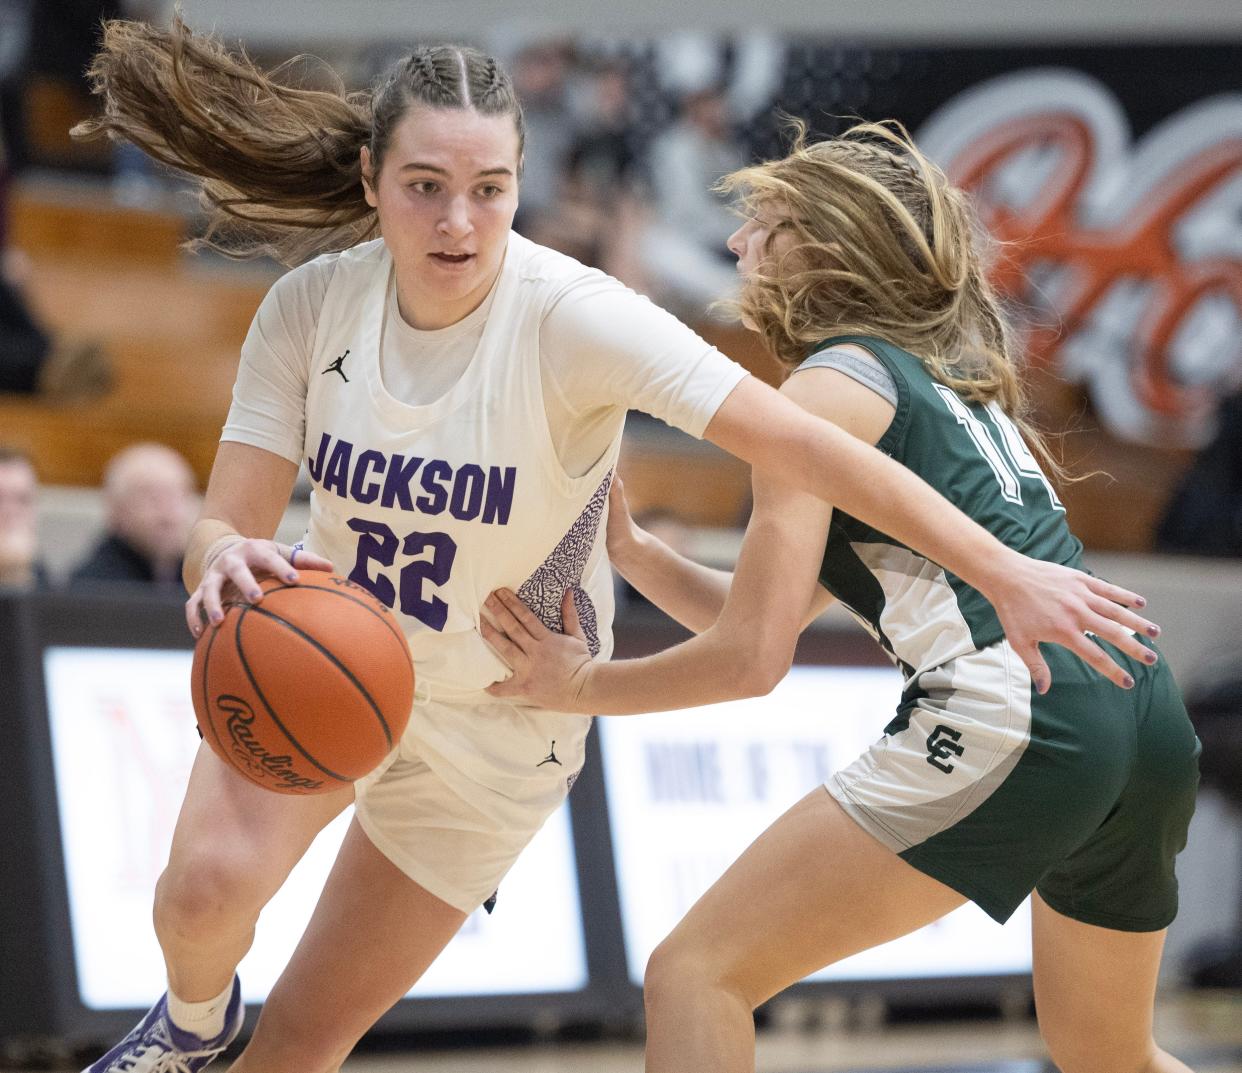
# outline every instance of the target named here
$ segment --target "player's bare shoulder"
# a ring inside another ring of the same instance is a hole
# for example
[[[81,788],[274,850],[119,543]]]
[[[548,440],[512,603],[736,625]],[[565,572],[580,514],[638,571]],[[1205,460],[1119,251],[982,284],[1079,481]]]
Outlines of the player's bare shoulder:
[[[780,390],[808,412],[840,426],[867,443],[877,444],[892,423],[896,411],[894,403],[868,383],[837,368],[814,366],[800,369],[786,379]],[[884,367],[866,348],[844,345],[832,349],[883,371]]]

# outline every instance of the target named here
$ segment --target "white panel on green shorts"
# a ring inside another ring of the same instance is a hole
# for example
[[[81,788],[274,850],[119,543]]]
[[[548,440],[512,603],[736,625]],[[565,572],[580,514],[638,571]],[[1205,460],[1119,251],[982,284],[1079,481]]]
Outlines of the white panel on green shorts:
[[[1008,642],[1000,642],[922,674],[917,684],[926,694],[911,711],[908,725],[898,733],[886,734],[855,762],[832,777],[826,787],[859,825],[888,847],[898,852],[923,842],[967,817],[997,790],[1019,762],[1029,742],[1031,726],[1030,675]],[[948,730],[953,749],[936,751],[935,744]]]

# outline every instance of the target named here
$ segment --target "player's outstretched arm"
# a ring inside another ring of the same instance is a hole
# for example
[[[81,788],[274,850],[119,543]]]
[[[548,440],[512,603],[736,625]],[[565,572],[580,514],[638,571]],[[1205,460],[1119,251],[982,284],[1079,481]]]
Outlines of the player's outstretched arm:
[[[725,602],[733,577],[732,573],[705,566],[690,559],[638,525],[631,516],[621,479],[614,477],[609,496],[609,511],[606,535],[609,561],[625,580],[654,605],[692,632],[701,633],[716,621]]]
[[[630,514],[621,479],[616,477],[610,490],[607,545],[610,562],[626,581],[660,610],[694,633],[702,633],[714,624],[722,611],[734,578],[733,572],[705,566],[686,557],[652,534],[638,526]],[[832,601],[831,595],[818,586],[809,600],[803,622],[803,627],[819,616]]]
[[[722,405],[705,431],[706,438],[760,470],[770,470],[929,557],[984,594],[995,606],[1008,640],[1024,661],[1041,693],[1052,684],[1049,670],[1039,651],[1039,642],[1054,642],[1072,651],[1114,683],[1127,688],[1134,684],[1127,673],[1086,635],[1087,630],[1146,663],[1153,655],[1129,631],[1157,637],[1160,628],[1128,609],[1146,605],[1142,596],[1076,570],[1026,557],[1004,545],[904,467],[826,421],[814,417],[751,376],[742,381]]]
[[[509,589],[493,593],[484,605],[483,636],[512,669],[512,676],[488,689],[496,697],[518,697],[555,710],[610,716],[670,710],[768,693],[789,669],[796,641],[812,609],[822,609],[823,600],[814,596],[831,509],[821,500],[786,483],[770,479],[755,487],[755,504],[728,595],[718,618],[700,635],[653,656],[608,662],[593,662],[578,625],[572,599],[563,601],[565,634],[551,632]]]

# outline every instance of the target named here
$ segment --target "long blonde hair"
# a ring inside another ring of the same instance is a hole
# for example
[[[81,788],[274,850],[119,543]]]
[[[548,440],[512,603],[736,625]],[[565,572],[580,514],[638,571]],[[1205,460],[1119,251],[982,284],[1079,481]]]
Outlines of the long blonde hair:
[[[829,336],[860,335],[882,338],[919,357],[934,378],[971,402],[996,402],[1016,422],[1046,470],[1063,479],[1065,472],[1027,416],[1027,398],[1013,357],[1009,329],[984,271],[985,236],[966,198],[918,148],[900,123],[859,123],[834,139],[810,143],[805,123],[790,119],[794,139],[787,157],[735,171],[718,184],[723,193],[739,193],[744,213],[769,212],[777,218],[776,229],[792,231],[796,242],[774,263],[750,277],[735,307],[756,327],[768,348],[788,370],[798,366],[811,348]]]

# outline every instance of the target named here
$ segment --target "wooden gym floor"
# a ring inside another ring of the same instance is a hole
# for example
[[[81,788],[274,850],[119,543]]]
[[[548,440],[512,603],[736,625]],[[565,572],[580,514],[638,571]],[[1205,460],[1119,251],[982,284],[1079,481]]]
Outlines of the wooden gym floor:
[[[1034,1022],[1026,1020],[1007,1022],[989,1020],[943,1024],[923,1023],[828,1031],[769,1029],[759,1033],[757,1073],[1056,1073],[1046,1061]],[[343,1066],[343,1073],[541,1073],[642,1073],[642,1048],[637,1041],[601,1043],[543,1042],[491,1047],[372,1049],[365,1045]],[[1172,993],[1162,997],[1157,1010],[1157,1035],[1162,1044],[1199,1073],[1242,1073],[1242,993]],[[51,1073],[75,1073],[79,1066],[59,1065]],[[18,1073],[17,1067],[0,1064],[0,1073]]]

